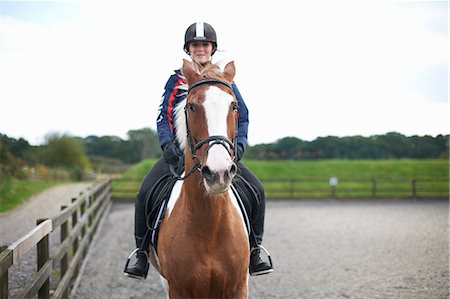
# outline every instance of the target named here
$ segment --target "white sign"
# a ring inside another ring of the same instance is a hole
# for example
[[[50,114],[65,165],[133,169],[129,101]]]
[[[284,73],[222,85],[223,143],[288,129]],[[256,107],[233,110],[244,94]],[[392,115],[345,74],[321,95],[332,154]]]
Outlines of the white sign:
[[[336,177],[330,177],[329,180],[329,184],[332,186],[336,186],[338,183],[338,178]]]

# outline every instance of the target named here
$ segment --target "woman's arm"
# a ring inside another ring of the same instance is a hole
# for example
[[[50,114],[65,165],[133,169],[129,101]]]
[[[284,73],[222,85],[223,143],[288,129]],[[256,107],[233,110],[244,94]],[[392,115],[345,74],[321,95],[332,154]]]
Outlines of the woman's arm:
[[[237,138],[238,146],[240,143],[243,148],[244,151],[248,143],[247,142],[248,135],[249,113],[247,107],[235,83],[232,84],[233,91],[236,97],[238,104],[238,117],[239,115],[238,124],[238,129]]]

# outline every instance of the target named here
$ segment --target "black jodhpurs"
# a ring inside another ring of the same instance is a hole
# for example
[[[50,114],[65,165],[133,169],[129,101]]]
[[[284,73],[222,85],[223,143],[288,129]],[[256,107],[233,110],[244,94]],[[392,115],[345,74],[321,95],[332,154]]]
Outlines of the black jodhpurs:
[[[145,248],[149,248],[150,238],[145,239],[145,244],[142,244],[147,229],[146,224],[146,214],[145,210],[147,193],[151,192],[152,188],[161,177],[170,173],[169,167],[164,158],[160,158],[156,163],[143,180],[137,195],[135,203],[135,239],[137,247]],[[260,195],[260,207],[257,215],[250,218],[254,218],[252,225],[253,233],[258,244],[253,244],[252,238],[250,238],[250,243],[252,247],[261,244],[263,236],[264,230],[265,202],[265,195],[263,186],[259,180],[246,166],[239,162],[237,162],[238,172],[251,184],[257,188]],[[148,205],[153,205],[154,202],[149,202]],[[150,201],[154,200],[153,198],[149,198]]]

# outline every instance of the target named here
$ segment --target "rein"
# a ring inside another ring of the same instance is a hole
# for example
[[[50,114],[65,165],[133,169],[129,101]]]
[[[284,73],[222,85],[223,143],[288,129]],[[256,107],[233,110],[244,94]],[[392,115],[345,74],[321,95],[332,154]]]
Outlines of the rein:
[[[184,109],[186,126],[186,137],[188,141],[189,146],[191,155],[191,159],[193,160],[194,164],[186,175],[182,176],[177,173],[173,165],[169,165],[170,170],[173,176],[179,180],[184,180],[191,176],[197,169],[200,173],[204,157],[200,160],[196,153],[199,148],[208,143],[210,143],[204,155],[209,152],[210,148],[214,145],[218,144],[224,146],[229,154],[229,155],[233,157],[233,161],[237,163],[237,157],[236,153],[237,145],[238,119],[236,117],[235,135],[234,140],[230,141],[226,136],[222,136],[218,135],[210,136],[200,141],[195,143],[195,139],[191,136],[189,127],[188,122],[188,117],[187,104]],[[225,81],[217,79],[211,78],[200,80],[190,85],[187,92],[189,93],[192,89],[204,84],[216,83],[221,84],[226,86],[233,92],[231,84]]]

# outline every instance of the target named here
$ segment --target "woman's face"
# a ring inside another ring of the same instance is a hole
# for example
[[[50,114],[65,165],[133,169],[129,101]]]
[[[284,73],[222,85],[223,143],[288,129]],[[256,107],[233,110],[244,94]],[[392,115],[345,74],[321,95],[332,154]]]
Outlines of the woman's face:
[[[189,52],[192,59],[197,63],[202,65],[210,61],[212,55],[213,47],[213,46],[211,42],[207,42],[195,41],[196,42],[191,42],[189,45]]]

